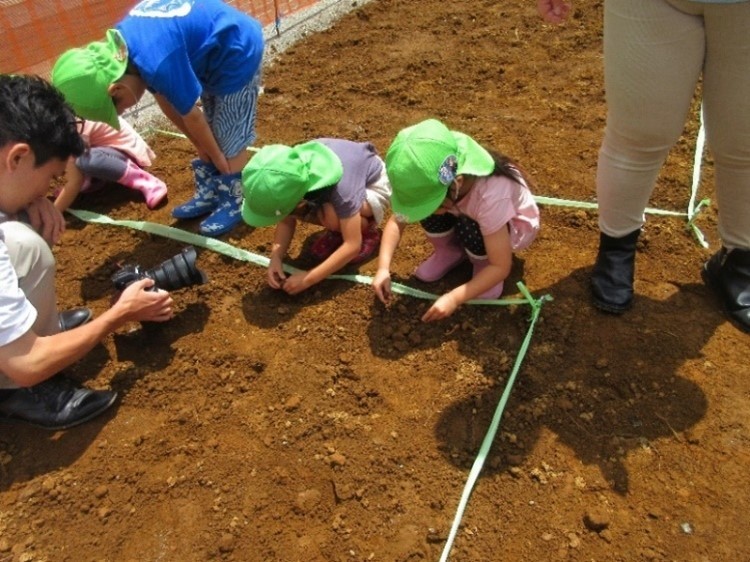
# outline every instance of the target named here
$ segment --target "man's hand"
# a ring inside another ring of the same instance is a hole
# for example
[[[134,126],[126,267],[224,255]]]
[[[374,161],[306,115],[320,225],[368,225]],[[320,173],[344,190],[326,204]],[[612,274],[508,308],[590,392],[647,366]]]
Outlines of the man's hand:
[[[554,24],[558,24],[564,21],[568,16],[572,7],[570,3],[566,0],[537,0],[537,4],[538,12],[542,18],[546,21]]]
[[[52,202],[45,197],[41,197],[32,201],[25,209],[30,224],[50,246],[58,243],[65,229],[65,220],[61,213],[57,210]]]
[[[173,305],[173,300],[167,291],[159,290],[145,290],[154,286],[154,279],[146,278],[134,282],[124,289],[119,298],[112,307],[118,309],[127,321],[138,321],[161,322],[167,321],[174,316]]]

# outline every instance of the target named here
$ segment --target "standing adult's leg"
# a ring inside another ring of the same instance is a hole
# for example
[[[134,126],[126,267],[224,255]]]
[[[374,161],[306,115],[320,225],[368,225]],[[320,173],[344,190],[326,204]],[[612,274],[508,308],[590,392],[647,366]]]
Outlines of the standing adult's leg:
[[[719,214],[719,231],[722,247],[703,267],[703,277],[717,293],[729,317],[743,330],[750,332],[750,71],[750,35],[750,2],[705,6],[707,49],[704,76],[704,111],[708,145],[714,157],[716,192]]]
[[[714,159],[716,193],[719,211],[719,234],[724,245],[730,249],[737,248],[750,249],[750,2],[705,7],[707,47],[703,86],[705,123],[708,145]]]
[[[600,228],[604,233],[614,237],[623,236],[643,226],[643,214],[657,177],[670,149],[681,135],[702,69],[705,50],[705,35],[702,17],[681,12],[664,0],[605,0],[604,31],[604,60],[607,119],[605,133],[598,160],[597,183]]]
[[[604,29],[604,58],[607,122],[598,161],[597,176],[597,192],[599,208],[600,245],[591,280],[594,304],[602,310],[613,313],[623,313],[632,304],[636,244],[644,219],[644,211],[662,166],[670,150],[682,132],[703,64],[705,41],[702,16],[681,12],[665,0],[605,0]]]

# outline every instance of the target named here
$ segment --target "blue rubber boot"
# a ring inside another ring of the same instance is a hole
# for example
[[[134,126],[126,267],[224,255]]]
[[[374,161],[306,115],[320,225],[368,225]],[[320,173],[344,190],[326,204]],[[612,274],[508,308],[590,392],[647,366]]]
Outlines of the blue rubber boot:
[[[176,207],[172,211],[172,217],[179,219],[189,219],[208,214],[217,209],[219,203],[217,189],[218,171],[213,164],[195,158],[191,163],[192,169],[193,167],[196,190],[192,199]]]
[[[241,180],[241,173],[230,174],[218,176],[217,180],[218,206],[215,211],[200,224],[200,233],[207,236],[220,236],[230,231],[242,221],[241,208],[243,196]]]

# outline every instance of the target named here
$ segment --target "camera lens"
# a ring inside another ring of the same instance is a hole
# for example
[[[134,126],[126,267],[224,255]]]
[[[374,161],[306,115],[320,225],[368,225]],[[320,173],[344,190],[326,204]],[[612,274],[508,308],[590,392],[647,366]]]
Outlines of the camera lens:
[[[191,246],[182,250],[182,252],[165,261],[160,265],[145,272],[145,275],[153,279],[157,288],[170,291],[179,289],[197,284],[202,284],[206,282],[206,277],[204,273],[196,267],[195,263],[196,257],[196,250]]]

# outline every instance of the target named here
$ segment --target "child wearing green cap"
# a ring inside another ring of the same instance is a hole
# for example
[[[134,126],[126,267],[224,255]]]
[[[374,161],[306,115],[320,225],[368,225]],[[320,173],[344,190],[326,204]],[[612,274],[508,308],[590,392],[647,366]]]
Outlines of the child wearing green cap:
[[[146,89],[150,90],[164,113],[187,137],[195,146],[198,158],[192,161],[196,190],[192,199],[172,210],[173,217],[180,219],[194,218],[209,215],[200,223],[200,233],[211,236],[224,235],[241,222],[241,194],[240,173],[249,158],[247,148],[255,141],[255,117],[264,44],[261,25],[253,18],[220,0],[144,0],[133,7],[125,18],[106,34],[105,40],[67,51],[56,61],[51,80],[81,117],[118,127],[117,115],[138,103]]]
[[[429,119],[401,130],[386,153],[386,168],[393,190],[392,199],[393,213],[385,227],[379,254],[378,269],[372,284],[377,296],[385,304],[391,299],[390,264],[406,224],[419,221],[434,249],[433,254],[416,269],[415,276],[425,282],[437,281],[468,258],[473,266],[472,279],[438,298],[423,316],[422,321],[434,321],[450,316],[460,305],[471,299],[496,299],[502,294],[503,284],[510,272],[513,252],[526,248],[535,238],[540,225],[538,208],[528,187],[528,182],[518,167],[505,156],[488,151],[466,134],[450,130],[440,121]]]
[[[266,145],[249,161],[242,173],[244,196],[242,216],[249,225],[256,227],[276,225],[267,278],[270,286],[295,295],[319,282],[348,264],[362,262],[376,252],[380,239],[378,227],[390,205],[391,190],[384,164],[371,143],[340,139],[322,138],[293,146]],[[309,271],[303,271],[287,277],[283,270],[283,259],[294,235],[298,219],[324,226],[326,230],[311,246],[311,252],[322,262]]]
[[[92,191],[103,182],[117,183],[142,193],[149,209],[157,207],[167,196],[167,187],[164,182],[146,170],[151,165],[155,155],[152,149],[135,129],[124,119],[119,118],[119,130],[102,122],[83,120],[79,127],[79,131],[87,148],[83,154],[69,160],[65,171],[66,182],[56,196],[54,204],[58,211],[63,212],[73,203],[80,193]]]

